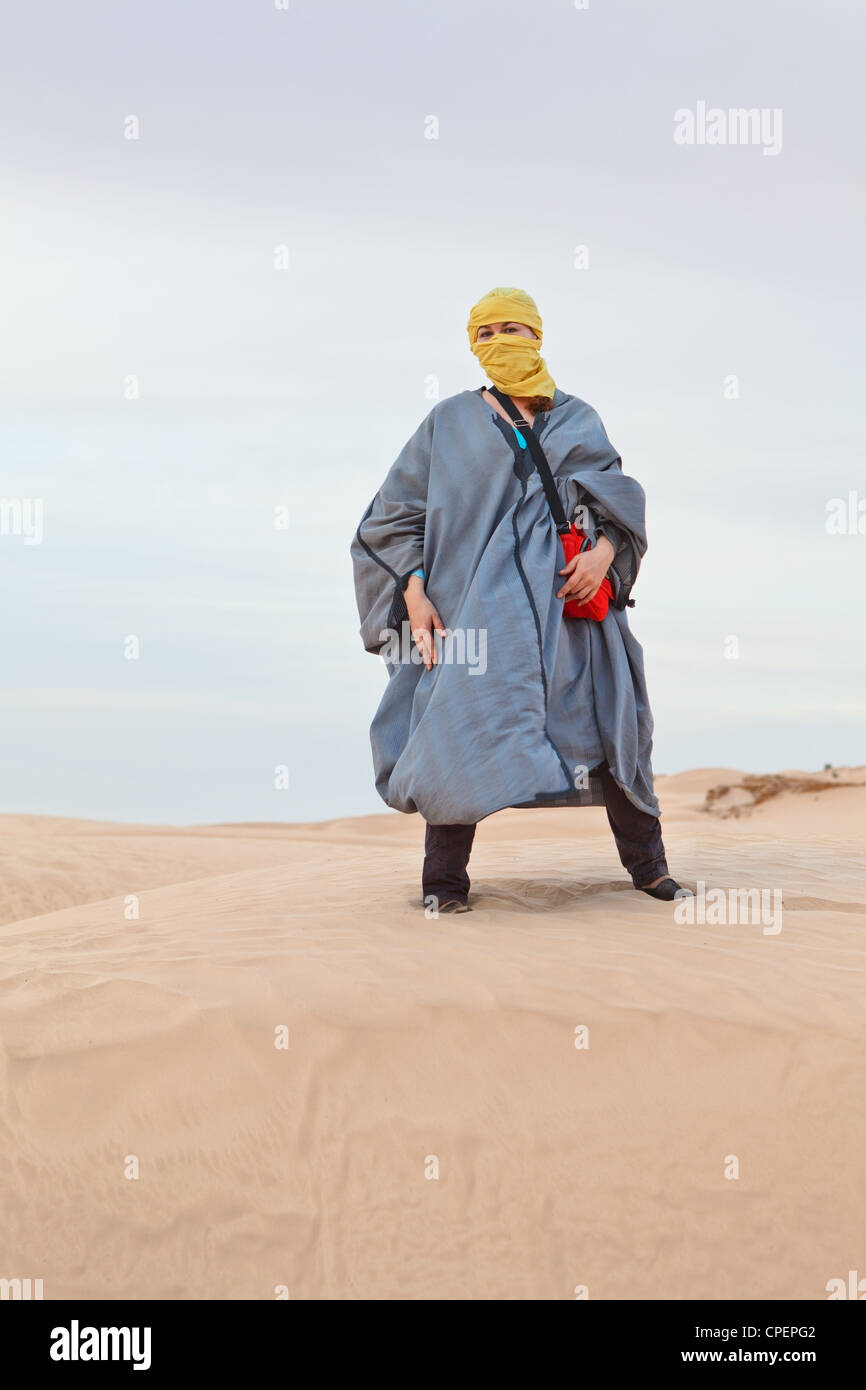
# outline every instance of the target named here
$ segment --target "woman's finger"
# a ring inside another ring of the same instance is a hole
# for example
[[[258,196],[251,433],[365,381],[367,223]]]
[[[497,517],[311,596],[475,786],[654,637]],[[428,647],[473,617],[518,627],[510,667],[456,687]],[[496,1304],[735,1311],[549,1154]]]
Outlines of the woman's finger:
[[[601,581],[596,581],[580,575],[560,590],[557,596],[566,600],[574,599],[582,603],[590,601],[601,587]]]
[[[578,573],[572,575],[563,585],[557,595],[559,597],[571,598],[575,597],[579,590],[589,582],[583,574]]]
[[[413,630],[412,635],[418,649],[422,656],[426,669],[431,669],[431,655],[435,660],[435,653],[432,652],[432,644],[430,630],[420,627]]]

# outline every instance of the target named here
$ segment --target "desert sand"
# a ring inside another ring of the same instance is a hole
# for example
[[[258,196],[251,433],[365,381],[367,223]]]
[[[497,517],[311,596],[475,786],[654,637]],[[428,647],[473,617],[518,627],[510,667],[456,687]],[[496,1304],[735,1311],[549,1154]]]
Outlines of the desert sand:
[[[0,818],[0,1278],[42,1279],[45,1299],[575,1299],[826,1299],[828,1280],[866,1273],[866,918],[866,767],[751,779],[731,769],[704,769],[658,780],[671,871],[689,886],[781,890],[781,930],[768,935],[759,922],[678,923],[673,907],[635,892],[620,867],[602,810],[504,811],[479,827],[473,859],[473,914],[427,919],[420,907],[421,818],[389,814],[315,824],[158,828],[9,815]]]

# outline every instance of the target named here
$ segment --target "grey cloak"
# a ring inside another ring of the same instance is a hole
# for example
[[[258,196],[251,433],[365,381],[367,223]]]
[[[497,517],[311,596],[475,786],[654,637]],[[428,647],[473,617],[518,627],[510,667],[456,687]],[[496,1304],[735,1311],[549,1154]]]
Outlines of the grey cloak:
[[[384,657],[389,679],[371,728],[376,787],[388,806],[406,812],[419,811],[430,824],[474,823],[504,807],[601,804],[602,782],[588,771],[603,762],[634,805],[655,816],[659,810],[651,777],[652,717],[645,684],[642,648],[629,630],[625,609],[646,547],[643,489],[625,473],[596,411],[576,397],[556,389],[551,411],[537,415],[534,424],[565,507],[594,541],[600,525],[617,549],[610,574],[615,596],[604,621],[565,618],[556,591],[562,585],[563,552],[536,468],[511,427],[484,401],[479,391],[466,390],[436,404],[403,448],[358,527],[351,549],[364,647]],[[426,571],[425,589],[448,631],[437,665],[427,672],[410,640],[403,589],[408,576],[419,566]]]

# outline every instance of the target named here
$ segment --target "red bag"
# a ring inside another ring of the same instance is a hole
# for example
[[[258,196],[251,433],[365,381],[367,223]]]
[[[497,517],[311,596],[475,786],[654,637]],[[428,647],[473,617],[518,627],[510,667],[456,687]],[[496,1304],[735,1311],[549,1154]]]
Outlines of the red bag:
[[[601,621],[607,614],[610,601],[613,597],[613,590],[609,580],[605,577],[593,598],[587,602],[581,603],[575,599],[566,599],[563,608],[564,616],[570,618],[581,618]],[[566,563],[586,549],[592,549],[585,533],[572,523],[570,533],[560,533]]]

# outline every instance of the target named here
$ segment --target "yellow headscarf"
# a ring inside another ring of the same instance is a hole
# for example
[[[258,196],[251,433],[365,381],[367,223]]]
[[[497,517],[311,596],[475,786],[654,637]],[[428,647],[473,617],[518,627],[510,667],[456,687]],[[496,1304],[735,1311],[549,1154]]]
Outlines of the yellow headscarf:
[[[494,385],[509,396],[525,397],[540,396],[554,397],[555,384],[540,353],[542,338],[542,321],[535,301],[522,289],[498,287],[488,292],[471,310],[467,326],[471,349]],[[496,322],[516,322],[528,325],[538,336],[533,340],[513,334],[498,333],[478,344],[477,335],[479,327]]]

